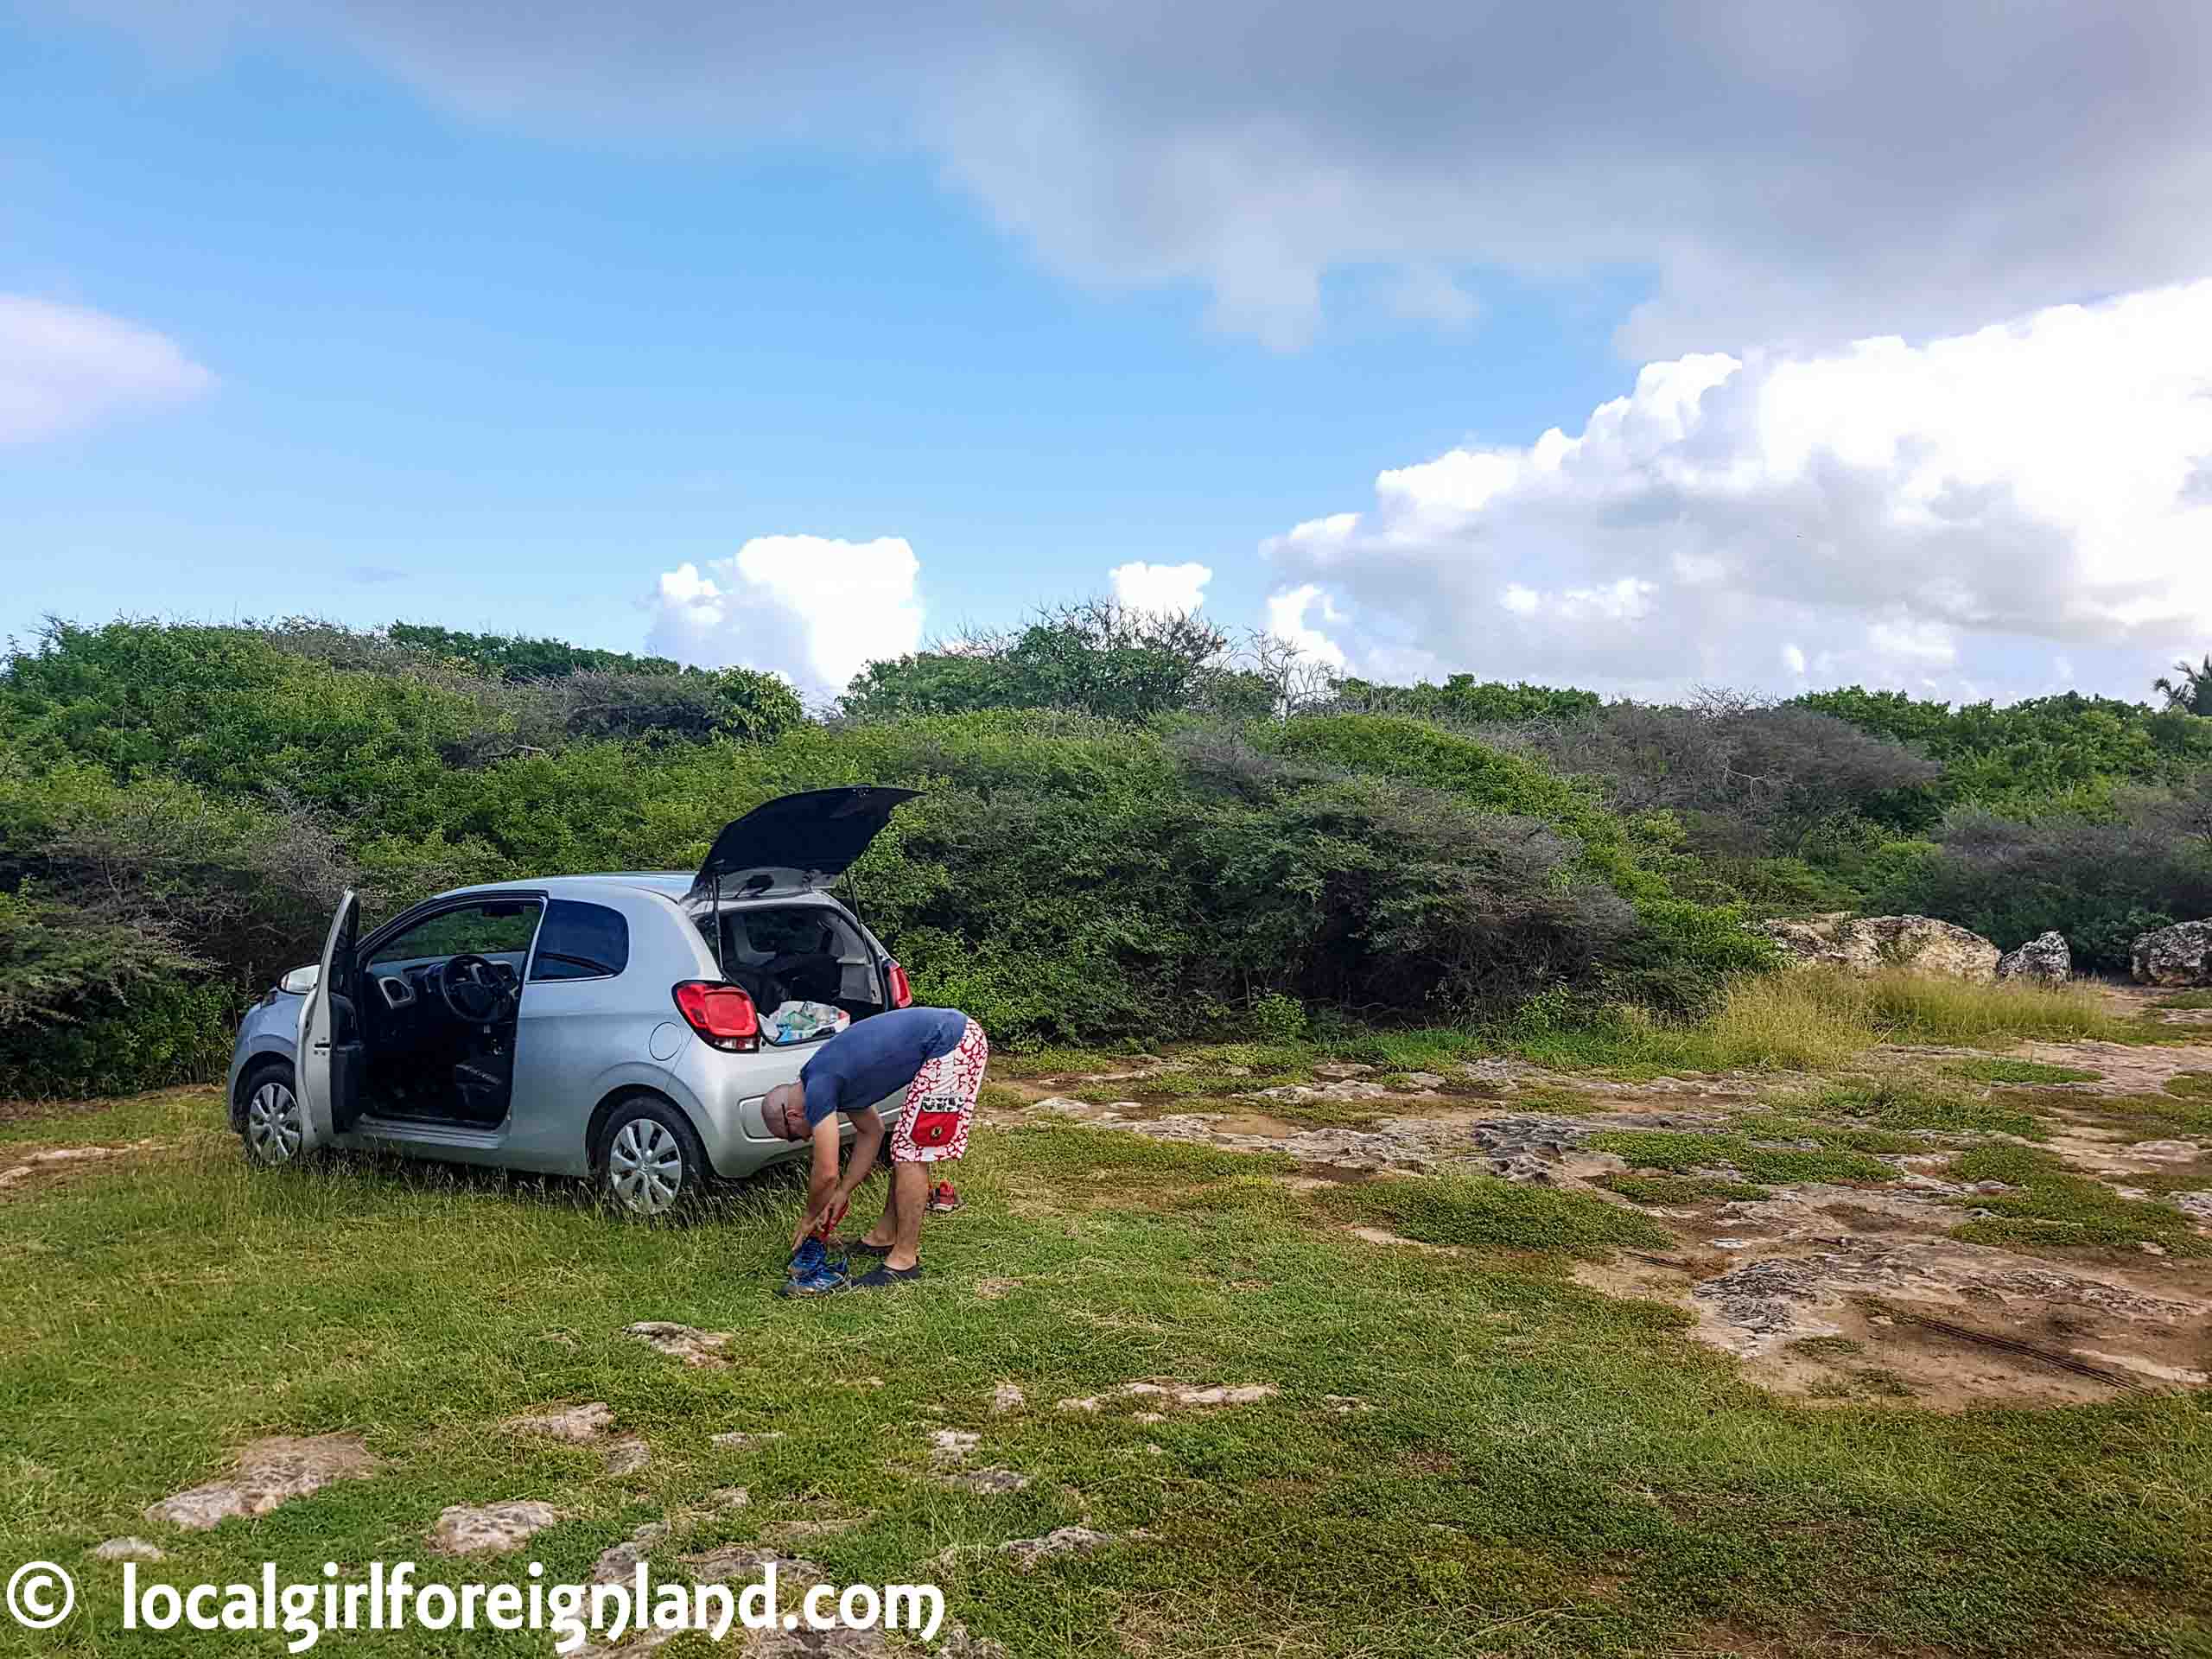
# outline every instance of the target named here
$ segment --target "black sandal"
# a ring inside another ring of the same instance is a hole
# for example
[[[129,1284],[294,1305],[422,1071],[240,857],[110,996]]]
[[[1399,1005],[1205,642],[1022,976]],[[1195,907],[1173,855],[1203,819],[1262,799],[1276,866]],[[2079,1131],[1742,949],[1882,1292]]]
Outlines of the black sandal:
[[[921,1277],[923,1270],[918,1265],[905,1269],[892,1269],[887,1264],[877,1268],[863,1276],[851,1281],[849,1288],[879,1288],[893,1287]]]

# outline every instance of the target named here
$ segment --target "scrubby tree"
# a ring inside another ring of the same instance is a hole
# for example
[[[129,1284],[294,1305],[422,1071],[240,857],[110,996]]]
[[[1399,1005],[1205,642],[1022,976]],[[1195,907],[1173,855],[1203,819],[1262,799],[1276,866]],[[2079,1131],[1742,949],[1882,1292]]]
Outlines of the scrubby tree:
[[[871,664],[849,684],[838,709],[847,719],[871,721],[918,715],[962,713],[985,709],[1063,709],[1135,722],[1204,704],[1211,690],[1235,671],[1229,661],[1230,636],[1196,613],[1154,613],[1096,598],[1041,612],[1020,628],[1001,631],[972,630],[921,652]]]
[[[2161,676],[2153,683],[2153,689],[2164,696],[2168,710],[2201,716],[2212,716],[2212,653],[2207,653],[2201,664],[2194,666],[2184,660],[2173,664],[2179,679]]]

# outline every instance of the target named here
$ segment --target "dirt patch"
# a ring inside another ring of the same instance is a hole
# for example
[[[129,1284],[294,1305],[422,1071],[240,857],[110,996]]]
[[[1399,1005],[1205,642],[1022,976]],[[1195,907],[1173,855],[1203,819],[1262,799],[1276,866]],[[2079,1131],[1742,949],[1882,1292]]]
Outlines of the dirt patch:
[[[604,1465],[608,1474],[619,1477],[639,1473],[650,1465],[652,1458],[650,1446],[643,1438],[631,1436],[617,1441],[607,1447],[604,1455]]]
[[[147,1509],[147,1518],[188,1530],[207,1530],[232,1516],[257,1516],[340,1479],[366,1478],[380,1466],[356,1434],[335,1433],[309,1438],[274,1437],[251,1442],[238,1452],[237,1472],[229,1478],[180,1492]]]

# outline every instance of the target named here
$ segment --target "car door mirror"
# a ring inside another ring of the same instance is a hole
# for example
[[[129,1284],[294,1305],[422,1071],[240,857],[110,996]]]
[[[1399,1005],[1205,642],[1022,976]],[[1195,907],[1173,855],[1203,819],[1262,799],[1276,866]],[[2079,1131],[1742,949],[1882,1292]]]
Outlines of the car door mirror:
[[[320,967],[315,963],[293,969],[284,974],[278,982],[280,990],[289,994],[304,995],[313,991],[319,981]]]

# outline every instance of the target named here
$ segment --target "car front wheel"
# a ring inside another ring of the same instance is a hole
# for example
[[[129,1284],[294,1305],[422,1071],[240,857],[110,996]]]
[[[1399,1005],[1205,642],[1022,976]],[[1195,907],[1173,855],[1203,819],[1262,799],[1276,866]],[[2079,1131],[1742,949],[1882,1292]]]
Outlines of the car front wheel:
[[[261,1167],[277,1167],[298,1161],[304,1144],[304,1126],[291,1068],[280,1063],[259,1067],[246,1078],[240,1135],[248,1160]]]
[[[709,1175],[703,1148],[691,1126],[675,1108],[653,1099],[641,1098],[617,1107],[602,1132],[597,1162],[601,1191],[615,1209],[633,1218],[651,1220],[671,1215],[690,1205],[704,1191]]]

